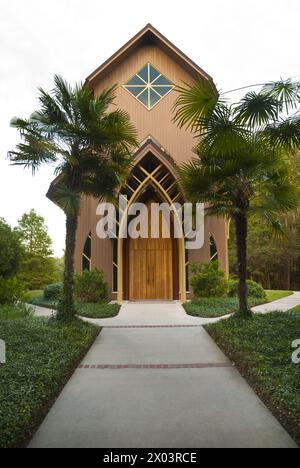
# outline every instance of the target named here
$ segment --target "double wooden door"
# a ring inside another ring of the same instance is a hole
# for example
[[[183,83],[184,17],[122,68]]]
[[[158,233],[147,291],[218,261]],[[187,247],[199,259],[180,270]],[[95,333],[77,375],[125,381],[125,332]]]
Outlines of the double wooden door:
[[[140,238],[136,239],[130,239],[129,246],[129,300],[169,300],[173,299],[173,263],[172,242],[172,238],[151,238],[145,239]]]

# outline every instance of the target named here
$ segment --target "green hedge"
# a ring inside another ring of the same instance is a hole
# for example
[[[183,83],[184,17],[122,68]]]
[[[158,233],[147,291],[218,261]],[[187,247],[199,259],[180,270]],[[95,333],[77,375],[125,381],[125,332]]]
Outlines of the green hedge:
[[[24,285],[16,277],[12,277],[6,278],[0,277],[0,304],[15,304],[23,300],[25,296],[25,292]]]
[[[227,282],[224,271],[221,268],[220,270],[218,261],[215,261],[206,263],[197,262],[190,264],[189,269],[191,274],[190,283],[192,287],[195,297],[199,298],[202,297],[222,297],[227,295]]]
[[[45,300],[55,300],[55,301],[60,299],[62,294],[63,288],[63,284],[61,283],[54,283],[45,287],[43,296]]]
[[[99,332],[99,328],[79,320],[67,325],[40,318],[30,318],[17,320],[0,320],[0,338],[5,340],[7,349],[7,364],[0,364],[0,447],[19,447],[24,445],[41,422],[53,400],[68,380],[73,371],[92,343]]]
[[[97,303],[108,298],[108,285],[105,281],[104,276],[104,272],[95,268],[90,271],[84,271],[80,273],[74,275],[74,293],[77,300],[83,303]]]
[[[260,299],[267,299],[267,297],[266,293],[261,284],[258,283],[252,280],[247,280],[248,292],[249,297],[254,297]],[[228,294],[231,298],[238,295],[238,280],[234,279],[230,279],[228,282]]]

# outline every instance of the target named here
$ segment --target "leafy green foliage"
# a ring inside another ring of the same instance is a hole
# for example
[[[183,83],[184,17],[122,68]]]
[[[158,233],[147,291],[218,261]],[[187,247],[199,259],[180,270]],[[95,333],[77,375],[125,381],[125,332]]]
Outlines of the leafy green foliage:
[[[262,286],[258,283],[252,280],[247,280],[248,292],[249,296],[253,298],[263,299],[263,300],[267,298],[266,295],[265,291]],[[232,279],[228,281],[228,294],[231,298],[238,295],[238,281],[233,279]]]
[[[23,249],[20,243],[18,233],[13,230],[5,221],[3,218],[0,218],[0,277],[8,277],[13,276],[17,273],[23,253]]]
[[[74,278],[75,280],[75,297],[81,302],[85,302],[96,303],[105,299],[107,299],[108,293],[108,286],[104,279],[104,272],[95,268],[90,271],[85,270],[80,274],[75,274]]]
[[[184,303],[183,306],[187,313],[187,314],[198,317],[207,318],[211,318],[220,317],[226,315],[232,314],[238,311],[239,303],[237,297],[202,297],[198,299],[193,299],[192,301]],[[254,297],[250,297],[249,301],[252,307],[258,305],[262,302],[260,299]]]
[[[27,254],[40,256],[42,258],[50,256],[52,253],[51,248],[52,242],[47,232],[47,228],[45,225],[45,221],[43,217],[38,215],[33,208],[29,213],[24,213],[18,223],[16,230],[23,245]]]
[[[45,287],[43,294],[43,298],[46,300],[49,300],[58,301],[61,297],[63,289],[63,287],[62,283],[53,283],[55,284],[51,284]]]
[[[43,296],[43,290],[30,290],[32,291],[28,291],[25,293],[24,300],[25,303],[29,303],[36,298]]]
[[[300,366],[292,363],[291,356],[293,349],[291,345],[294,340],[299,339],[300,321],[300,315],[292,311],[288,313],[259,314],[254,316],[252,320],[238,320],[234,317],[206,326],[206,329],[225,353],[236,365],[239,370],[248,380],[255,390],[300,445],[300,394],[299,390],[300,374]]]
[[[75,305],[78,315],[89,318],[108,318],[113,317],[118,315],[121,306],[117,304],[109,304],[105,302],[93,303],[82,303],[76,302]]]
[[[21,263],[20,270],[18,274],[18,278],[25,284],[28,289],[39,289],[52,282],[62,279],[59,271],[58,272],[56,260],[52,257],[44,258],[34,255],[31,257],[28,255],[26,253]]]
[[[191,278],[190,281],[195,297],[221,297],[226,295],[227,291],[227,283],[224,271],[219,268],[219,264],[216,260],[212,262],[204,263],[197,262],[190,265]]]
[[[56,261],[52,256],[52,249],[51,251],[52,242],[48,234],[43,216],[38,216],[34,209],[28,213],[24,213],[19,222],[16,231],[24,248],[24,253],[18,274],[18,276],[28,289],[39,289],[50,283],[59,279],[59,273],[57,268]]]
[[[0,320],[1,338],[5,340],[7,348],[7,363],[0,366],[0,447],[5,448],[23,446],[43,419],[51,403],[56,397],[69,378],[74,369],[78,364],[99,332],[99,328],[85,322],[75,320],[69,324],[63,324],[50,320],[35,318],[14,320]]]
[[[299,112],[286,116],[283,111],[290,111],[291,107],[300,108],[299,83],[279,82],[262,87],[259,93],[248,92],[241,101],[233,103],[225,102],[222,94],[217,95],[202,79],[198,84],[179,88],[179,97],[175,104],[175,120],[180,126],[184,125],[193,130],[198,141],[195,151],[197,157],[180,167],[181,184],[188,199],[194,202],[205,202],[207,214],[221,216],[234,221],[236,230],[236,243],[238,259],[238,264],[240,315],[250,316],[247,303],[247,225],[250,217],[255,216],[271,228],[283,234],[284,228],[280,216],[293,211],[298,207],[300,194],[296,174],[296,167],[290,152],[300,148],[300,116]],[[212,103],[207,111],[207,102]],[[287,107],[283,109],[285,98]]]
[[[110,304],[104,301],[96,303],[90,303],[84,302],[84,303],[77,301],[75,304],[75,308],[77,315],[90,318],[107,318],[117,316],[121,307],[117,304]],[[55,310],[58,308],[58,301],[54,299],[46,299],[41,296],[40,297],[36,297],[30,301],[31,304],[50,309]]]
[[[248,277],[262,284],[265,289],[298,290],[300,283],[300,215],[299,210],[287,216],[281,218],[281,225],[285,226],[286,234],[284,237],[274,235],[270,228],[259,219],[250,217],[248,225]],[[231,225],[229,245],[229,250],[230,272],[237,275],[237,260],[235,244],[235,231]]]
[[[32,311],[23,304],[19,304],[12,306],[13,305],[9,305],[5,304],[7,305],[0,305],[0,320],[14,320],[22,318],[27,318],[32,316]]]
[[[115,86],[104,91],[98,96],[94,95],[87,85],[80,83],[72,88],[61,76],[54,76],[55,88],[49,93],[41,89],[39,97],[40,109],[32,114],[29,119],[14,118],[11,125],[19,130],[22,140],[15,150],[10,152],[10,158],[13,164],[31,168],[34,173],[42,164],[55,162],[57,179],[55,184],[51,186],[51,195],[66,213],[73,214],[78,213],[80,196],[83,192],[98,197],[112,196],[115,188],[119,186],[121,180],[127,173],[130,163],[131,149],[137,145],[136,130],[132,124],[127,113],[119,109],[108,111],[115,99]]]
[[[14,118],[10,124],[20,132],[21,142],[9,155],[12,164],[30,168],[34,174],[44,164],[54,164],[56,178],[49,188],[48,196],[61,207],[66,215],[66,240],[63,296],[58,310],[57,319],[71,319],[75,313],[73,294],[73,284],[75,237],[79,213],[80,199],[83,194],[106,200],[115,198],[116,190],[126,178],[131,164],[132,150],[138,145],[136,129],[130,120],[128,113],[120,109],[112,108],[115,98],[116,85],[104,91],[98,96],[85,84],[81,83],[72,88],[62,77],[56,75],[54,79],[55,85],[53,90],[49,92],[40,89],[39,100],[40,108],[27,119]]]
[[[213,82],[201,77],[195,85],[186,87],[178,86],[175,90],[180,94],[174,108],[175,111],[174,120],[180,127],[190,126],[194,127],[200,124],[202,118],[209,116],[212,112],[219,98],[219,94],[215,88]]]
[[[25,292],[24,285],[15,277],[6,278],[0,277],[0,304],[15,304],[19,302],[24,300],[24,296]]]

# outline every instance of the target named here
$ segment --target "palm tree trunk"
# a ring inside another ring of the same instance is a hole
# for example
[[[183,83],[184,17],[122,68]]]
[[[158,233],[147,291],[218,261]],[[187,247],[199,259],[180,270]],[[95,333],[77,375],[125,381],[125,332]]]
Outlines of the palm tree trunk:
[[[248,298],[247,275],[247,244],[248,224],[246,214],[240,213],[235,215],[236,241],[238,268],[239,283],[238,284],[239,310],[239,315],[246,318],[253,316],[248,306]]]
[[[74,258],[76,238],[76,234],[78,222],[78,213],[72,215],[68,214],[66,216],[66,234],[65,257],[64,271],[63,288],[63,297],[60,305],[58,309],[57,319],[68,320],[74,318],[76,312],[75,309],[73,296],[74,288]]]

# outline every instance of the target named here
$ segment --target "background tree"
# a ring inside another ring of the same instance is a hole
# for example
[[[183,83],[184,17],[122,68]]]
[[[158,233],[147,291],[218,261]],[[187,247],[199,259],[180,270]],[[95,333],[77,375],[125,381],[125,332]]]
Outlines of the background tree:
[[[3,218],[0,218],[0,277],[6,278],[15,276],[19,269],[20,264],[22,256],[24,252],[17,232],[16,232],[7,224]]]
[[[80,84],[72,88],[60,76],[55,76],[55,87],[49,94],[40,88],[39,102],[41,108],[28,119],[13,119],[12,126],[19,129],[22,141],[15,150],[9,153],[12,164],[30,167],[34,173],[43,163],[55,165],[55,173],[57,177],[50,190],[52,199],[63,209],[66,215],[66,238],[63,298],[58,311],[58,318],[67,319],[74,317],[75,311],[73,296],[74,282],[74,261],[75,241],[80,205],[80,198],[83,193],[99,198],[113,198],[116,189],[127,175],[131,160],[132,148],[137,145],[136,132],[127,113],[118,109],[112,110],[115,96],[115,87],[104,91],[96,98],[86,85]]]
[[[52,246],[52,242],[47,229],[44,218],[40,216],[33,209],[28,213],[24,213],[19,222],[16,231],[24,248],[24,253],[18,275],[19,278],[28,289],[39,289],[44,288],[47,284],[59,281],[60,277],[56,265],[56,261],[53,257]]]
[[[251,316],[247,299],[247,241],[249,216],[254,215],[260,218],[274,229],[283,231],[278,213],[286,213],[296,208],[299,204],[295,174],[295,170],[292,166],[292,158],[288,159],[288,153],[300,146],[300,116],[294,113],[300,103],[299,84],[289,81],[266,84],[258,93],[252,91],[247,93],[240,102],[232,104],[226,102],[223,96],[216,92],[212,84],[203,78],[196,85],[178,88],[179,96],[175,104],[175,120],[181,127],[185,126],[193,129],[198,139],[198,144],[195,150],[198,157],[180,169],[182,185],[190,200],[207,202],[207,214],[223,216],[234,221],[236,237],[237,269],[239,280],[239,314],[244,317]]]
[[[297,212],[287,219],[282,218],[281,223],[285,226],[286,234],[284,237],[279,237],[274,234],[267,225],[261,222],[261,220],[253,218],[249,220],[248,233],[248,277],[262,284],[265,289],[277,289],[298,290],[300,285],[300,219]],[[237,261],[235,245],[235,236],[234,227],[232,224],[230,235],[229,248],[230,270],[231,274],[237,275]]]
[[[42,216],[38,215],[33,208],[29,213],[24,213],[18,222],[17,231],[24,247],[29,255],[38,255],[43,257],[47,257],[53,254],[52,249],[52,241],[48,233],[48,229]]]

